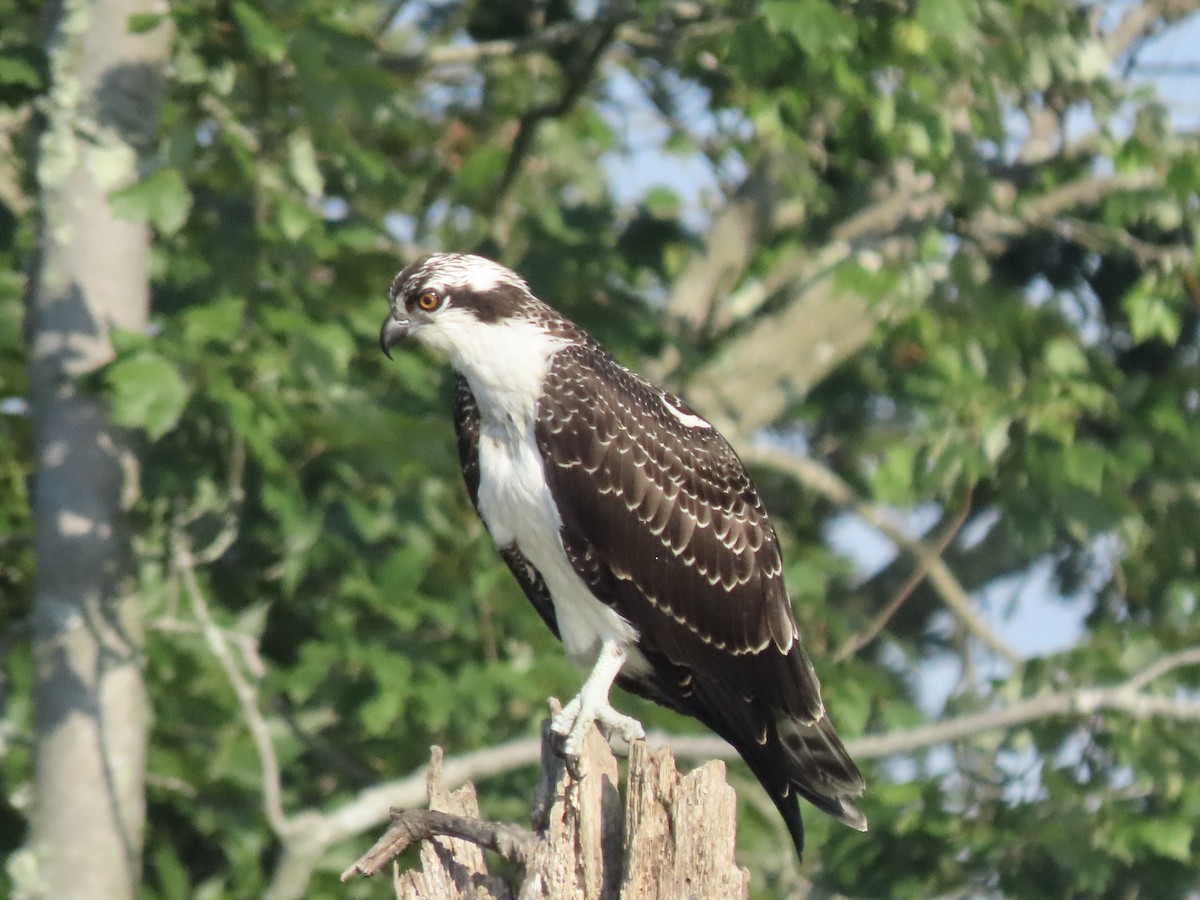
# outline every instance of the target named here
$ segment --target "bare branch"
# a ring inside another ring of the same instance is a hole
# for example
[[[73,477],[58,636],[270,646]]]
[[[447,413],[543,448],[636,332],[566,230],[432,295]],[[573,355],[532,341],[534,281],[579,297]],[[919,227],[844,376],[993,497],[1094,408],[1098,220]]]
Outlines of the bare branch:
[[[1139,240],[1122,228],[1065,217],[1071,210],[1097,205],[1112,196],[1159,188],[1162,183],[1161,175],[1152,169],[1106,176],[1089,176],[1066,183],[1028,201],[1014,214],[1007,214],[994,209],[983,210],[958,224],[959,233],[976,240],[989,254],[1001,251],[1012,238],[1023,236],[1036,229],[1047,230],[1101,253],[1123,250],[1133,255],[1142,266],[1160,265],[1167,268],[1187,264],[1193,253],[1187,245],[1162,247]]]
[[[1132,68],[1136,74],[1150,78],[1177,77],[1190,78],[1200,76],[1200,64],[1192,63],[1158,63],[1154,64],[1140,63]]]
[[[891,599],[865,629],[850,637],[833,656],[833,662],[840,662],[856,653],[876,638],[890,620],[912,593],[928,575],[930,560],[922,559]],[[969,492],[958,512],[934,542],[933,549],[936,558],[940,559],[949,545],[958,533],[970,512],[970,497]]]
[[[1200,723],[1200,701],[1179,699],[1141,692],[1150,682],[1180,667],[1200,664],[1200,647],[1194,647],[1162,658],[1124,682],[1112,686],[1072,688],[1022,699],[995,709],[950,718],[911,729],[850,739],[845,742],[850,755],[860,759],[876,759],[915,751],[997,730],[1006,729],[1057,716],[1085,716],[1104,711],[1117,712],[1139,720],[1161,718]],[[668,743],[678,755],[691,758],[732,757],[735,751],[719,738],[696,736],[674,736],[655,731],[646,737],[649,744]]]
[[[1091,176],[1064,183],[1027,202],[1022,209],[1022,217],[1029,222],[1042,222],[1073,209],[1095,205],[1114,195],[1158,188],[1162,186],[1162,174],[1148,169],[1134,172],[1119,173],[1107,176]]]
[[[914,557],[926,570],[930,583],[959,622],[1001,658],[1013,665],[1019,665],[1023,658],[975,610],[970,599],[936,549],[913,537],[885,510],[859,496],[844,480],[815,460],[775,450],[757,449],[743,455],[747,460],[770,466],[788,473],[835,504],[850,509],[878,531]]]
[[[360,792],[356,797],[310,824],[320,835],[320,843],[326,846],[351,837],[386,820],[389,810],[394,807],[404,808],[421,804],[426,798],[426,767],[422,766],[404,778],[371,787]],[[442,768],[444,784],[452,788],[471,780],[489,777],[535,763],[540,751],[540,738],[529,737],[445,759]]]
[[[902,731],[846,740],[848,752],[858,759],[879,759],[1057,716],[1090,715],[1107,710],[1140,719],[1159,718],[1200,722],[1200,703],[1141,692],[1151,682],[1182,666],[1200,665],[1200,647],[1192,647],[1161,658],[1124,682],[1110,687],[1075,688],[1019,700],[1004,707],[961,716]],[[327,848],[388,820],[391,806],[413,806],[423,802],[428,792],[426,765],[406,777],[362,791],[355,799],[328,814],[306,813],[296,817],[266,896],[276,900],[302,897],[311,872]],[[527,738],[451,758],[442,762],[442,782],[448,790],[473,779],[486,778],[538,763],[541,751],[539,738]],[[727,742],[714,736],[679,735],[652,730],[646,737],[651,748],[669,747],[678,756],[693,759],[732,759],[737,753]]]
[[[1105,48],[1110,59],[1115,61],[1140,41],[1162,27],[1195,11],[1195,3],[1191,0],[1143,0],[1129,5],[1118,23],[1105,37]]]
[[[1124,251],[1134,258],[1142,269],[1156,268],[1171,271],[1193,265],[1195,252],[1191,244],[1185,243],[1163,246],[1140,240],[1122,228],[1071,218],[1061,220],[1053,230],[1064,238],[1098,253],[1110,253],[1117,249]]]
[[[1126,684],[1126,688],[1131,691],[1140,691],[1150,683],[1178,668],[1187,666],[1200,665],[1200,647],[1192,647],[1160,658],[1129,680]]]
[[[533,108],[522,116],[503,174],[490,205],[492,214],[501,207],[515,181],[530,150],[539,127],[547,119],[562,116],[572,108],[591,81],[607,48],[611,45],[622,17],[633,14],[630,9],[622,5],[617,10],[604,13],[585,30],[580,32],[574,45],[579,54],[568,67],[568,81],[560,97],[554,102]]]
[[[173,563],[188,597],[194,614],[203,627],[206,641],[233,688],[256,749],[262,770],[262,788],[264,812],[272,831],[283,840],[287,837],[294,827],[283,810],[280,768],[268,725],[259,708],[257,693],[239,667],[225,633],[214,620],[195,571],[196,562],[186,536],[177,529],[174,540]]]
[[[652,50],[675,43],[685,37],[703,37],[731,29],[737,22],[736,18],[717,15],[696,4],[683,0],[665,7],[648,29],[632,24],[642,14],[635,3],[620,4],[602,11],[590,20],[559,22],[542,28],[527,37],[484,41],[467,44],[439,44],[415,52],[382,54],[378,62],[384,70],[403,75],[417,74],[432,69],[456,67],[476,68],[491,61],[534,56],[575,45],[599,25],[612,26],[614,39],[630,47]]]
[[[180,507],[175,516],[175,528],[180,531],[206,516],[216,514],[221,518],[220,528],[205,547],[191,550],[193,565],[203,566],[216,561],[233,545],[237,538],[239,530],[239,516],[245,496],[243,480],[246,460],[245,441],[235,436],[231,442],[226,495],[222,497],[196,503],[190,510]]]
[[[366,877],[375,875],[394,858],[413,844],[439,836],[459,838],[497,852],[505,858],[523,864],[527,861],[537,841],[536,836],[528,830],[512,824],[493,822],[435,810],[413,809],[393,809],[390,814],[391,826],[372,848],[342,873],[340,879],[343,883],[357,874]]]
[[[595,27],[596,21],[581,22],[571,21],[548,26],[527,37],[518,39],[500,39],[467,44],[440,44],[415,53],[382,55],[379,61],[384,70],[400,74],[415,74],[429,69],[456,66],[477,66],[487,61],[533,55],[547,52],[558,47],[565,47],[577,42],[587,30]],[[613,24],[619,28],[619,23],[636,17],[637,10],[631,7],[623,10],[621,19]]]
[[[759,162],[741,183],[725,205],[712,216],[704,241],[704,249],[693,254],[674,282],[667,304],[668,315],[687,323],[690,329],[698,332],[714,321],[723,296],[730,292],[741,279],[755,252],[774,232],[773,220],[779,197],[769,157]]]

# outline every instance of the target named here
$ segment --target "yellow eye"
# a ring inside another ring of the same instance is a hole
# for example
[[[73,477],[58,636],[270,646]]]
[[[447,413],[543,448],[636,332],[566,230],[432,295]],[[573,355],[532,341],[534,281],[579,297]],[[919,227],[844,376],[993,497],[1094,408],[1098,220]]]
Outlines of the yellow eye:
[[[422,310],[428,312],[437,309],[441,302],[439,295],[433,291],[425,291],[419,295],[416,301],[416,305]]]

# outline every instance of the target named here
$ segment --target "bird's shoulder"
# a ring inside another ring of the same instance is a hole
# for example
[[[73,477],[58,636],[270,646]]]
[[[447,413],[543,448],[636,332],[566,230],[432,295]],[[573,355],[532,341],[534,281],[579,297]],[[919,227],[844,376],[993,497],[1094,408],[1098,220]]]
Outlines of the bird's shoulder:
[[[594,341],[587,339],[564,346],[551,360],[537,408],[539,435],[557,465],[580,465],[596,474],[633,466],[673,493],[678,489],[716,507],[754,518],[766,517],[756,491],[740,458],[719,431],[681,397],[656,385],[622,365]],[[610,464],[599,466],[601,454]],[[624,457],[621,466],[612,464]]]

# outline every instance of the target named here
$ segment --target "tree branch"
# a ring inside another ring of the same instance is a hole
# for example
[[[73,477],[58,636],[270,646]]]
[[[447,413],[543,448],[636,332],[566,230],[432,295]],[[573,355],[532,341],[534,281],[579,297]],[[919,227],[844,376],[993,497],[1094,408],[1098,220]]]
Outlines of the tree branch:
[[[737,22],[735,18],[716,15],[705,18],[707,10],[695,3],[683,0],[666,6],[648,30],[632,24],[642,14],[636,4],[624,4],[602,12],[591,19],[559,22],[542,28],[535,33],[522,38],[500,39],[464,44],[440,44],[414,52],[380,54],[379,65],[383,70],[403,75],[413,75],[437,68],[460,67],[476,68],[493,60],[532,56],[576,45],[599,24],[612,25],[614,39],[632,47],[653,49],[676,42],[684,36],[705,36],[731,27]]]
[[[1159,718],[1200,722],[1200,702],[1142,693],[1148,684],[1183,666],[1200,665],[1200,645],[1162,657],[1126,681],[1113,686],[1075,688],[1019,700],[1001,708],[956,717],[907,730],[846,740],[848,752],[857,759],[879,759],[1056,716],[1088,715],[1107,710],[1140,719]],[[370,788],[331,813],[304,813],[295,818],[266,896],[272,900],[292,900],[303,896],[311,872],[327,848],[388,820],[391,807],[414,806],[423,802],[427,794],[427,766],[422,766],[406,777]],[[474,779],[490,777],[538,763],[541,751],[539,738],[527,738],[450,758],[442,763],[442,781],[448,790]],[[669,747],[678,756],[693,759],[732,759],[737,753],[727,742],[714,736],[679,735],[652,730],[646,737],[651,748]]]
[[[573,59],[563,67],[569,70],[567,83],[561,95],[556,101],[533,108],[522,116],[499,184],[491,202],[487,217],[491,218],[502,205],[513,185],[525,159],[532,147],[537,130],[546,119],[565,115],[577,101],[590,82],[606,50],[613,41],[621,19],[637,12],[619,3],[616,9],[606,11],[589,24],[589,28],[581,31],[572,45],[583,53],[581,59]]]
[[[538,838],[531,832],[513,824],[493,822],[440,811],[421,809],[391,809],[390,814],[391,825],[382,837],[362,857],[341,873],[340,880],[345,882],[355,875],[372,877],[398,855],[413,844],[439,836],[445,836],[467,840],[481,847],[495,851],[506,859],[522,864],[527,862]]]
[[[835,663],[850,657],[874,640],[911,594],[928,575],[931,559],[922,559],[894,595],[865,629],[850,637],[832,657]],[[934,542],[931,553],[940,561],[945,551],[958,533],[970,512],[970,497],[969,492],[959,510]]]
[[[262,772],[262,789],[264,813],[273,832],[281,839],[286,839],[295,826],[283,811],[280,768],[268,725],[258,706],[257,693],[240,669],[224,632],[214,621],[195,571],[196,562],[187,537],[177,529],[174,538],[173,564],[191,604],[193,613],[202,626],[206,641],[233,688],[260,761]]]
[[[386,820],[389,809],[410,807],[422,803],[426,796],[426,767],[422,766],[406,777],[364,789],[350,801],[308,823],[310,835],[319,836],[319,843],[327,846],[353,836]],[[468,781],[495,776],[536,762],[540,749],[540,738],[530,737],[459,755],[445,760],[442,765],[443,779],[448,786],[455,787]]]
[[[1125,687],[1131,691],[1141,691],[1149,684],[1176,669],[1188,666],[1200,665],[1200,645],[1179,651],[1160,658],[1127,681]]]
[[[970,632],[1000,657],[1014,666],[1021,664],[1022,658],[976,611],[970,599],[936,549],[913,537],[885,510],[859,496],[844,480],[815,460],[775,450],[757,449],[743,455],[746,460],[776,468],[789,474],[836,505],[849,509],[916,559],[926,569],[929,582],[958,621]]]
[[[1162,188],[1161,175],[1151,170],[1104,176],[1090,176],[1066,183],[1028,201],[1013,215],[993,209],[985,209],[958,224],[958,233],[974,240],[987,252],[993,254],[1002,251],[1011,239],[1023,236],[1037,229],[1045,230],[1099,253],[1122,251],[1131,254],[1141,267],[1159,266],[1165,268],[1187,266],[1194,256],[1192,248],[1186,244],[1161,246],[1142,241],[1123,228],[1065,216],[1070,210],[1097,205],[1112,196]]]
[[[1200,665],[1200,647],[1193,647],[1161,658],[1124,682],[1104,687],[1077,687],[1022,699],[991,710],[958,716],[910,729],[877,735],[867,735],[845,741],[848,752],[857,759],[881,759],[971,737],[990,731],[1005,729],[1056,716],[1089,715],[1104,711],[1116,712],[1141,720],[1156,718],[1200,722],[1200,701],[1179,699],[1141,692],[1149,683],[1183,666]],[[649,743],[667,742],[679,756],[692,758],[733,757],[734,751],[722,739],[704,736],[674,736],[652,731],[647,737]]]
[[[1110,59],[1114,62],[1133,47],[1138,42],[1152,33],[1163,24],[1168,24],[1195,11],[1195,4],[1190,0],[1142,0],[1139,2],[1130,4],[1117,25],[1104,36],[1105,48]]]
[[[769,241],[776,233],[772,220],[780,204],[752,207],[740,192],[713,220],[704,247],[689,262],[672,294],[670,309],[694,326],[707,315],[716,329],[737,328],[723,343],[717,354],[684,385],[690,400],[716,421],[750,432],[775,420],[786,408],[789,396],[802,396],[834,366],[861,348],[881,319],[904,316],[923,294],[877,302],[835,288],[830,275],[858,253],[868,265],[871,256],[902,257],[914,246],[912,235],[940,222],[952,198],[926,174],[899,167],[877,186],[876,199],[835,226],[827,242],[815,247],[797,246],[781,254],[770,271],[739,286],[753,256],[752,243]],[[1029,166],[996,174],[996,203],[956,222],[955,231],[993,255],[1003,252],[1015,238],[1046,229],[1102,253],[1126,252],[1143,264],[1175,269],[1192,257],[1190,247],[1161,247],[1141,241],[1120,227],[1086,225],[1062,220],[1071,210],[1095,205],[1114,195],[1156,189],[1162,180],[1153,170],[1080,178],[1026,199],[1017,211],[1009,211],[1020,185],[1028,184],[1041,166]],[[650,374],[667,378],[674,363],[669,354],[651,365]],[[786,300],[767,315],[760,313],[773,296]],[[931,286],[945,276],[931,270],[922,284]],[[797,347],[796,334],[804,335],[805,345]],[[684,295],[695,291],[694,302]]]

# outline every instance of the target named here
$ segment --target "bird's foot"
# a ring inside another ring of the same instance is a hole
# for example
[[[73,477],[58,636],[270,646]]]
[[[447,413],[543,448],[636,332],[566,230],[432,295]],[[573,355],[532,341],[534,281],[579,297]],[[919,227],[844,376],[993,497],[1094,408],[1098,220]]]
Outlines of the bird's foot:
[[[611,741],[617,734],[627,743],[644,738],[645,734],[642,724],[632,717],[619,713],[607,702],[595,704],[585,702],[581,694],[568,703],[551,722],[551,730],[563,737],[563,753],[570,760],[577,760],[582,753],[587,732],[592,723],[596,722],[607,739]]]

